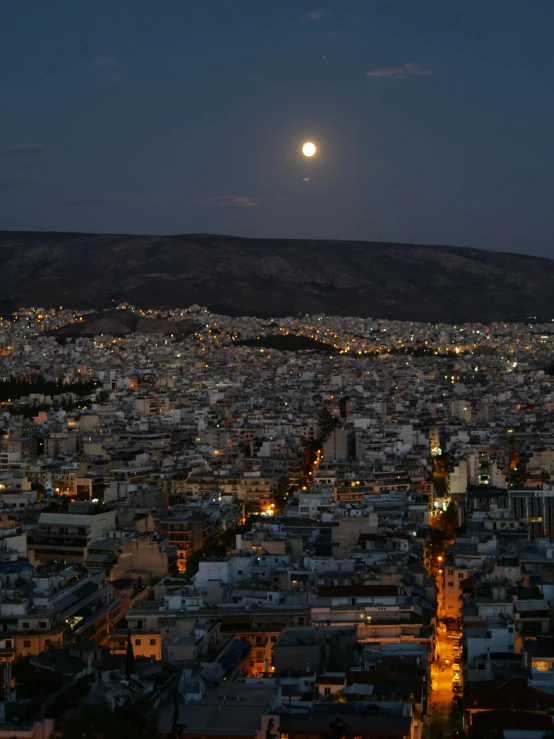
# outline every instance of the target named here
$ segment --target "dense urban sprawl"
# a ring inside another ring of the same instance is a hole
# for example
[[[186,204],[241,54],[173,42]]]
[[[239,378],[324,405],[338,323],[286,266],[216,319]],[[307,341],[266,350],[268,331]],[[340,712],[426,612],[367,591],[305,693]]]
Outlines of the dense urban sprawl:
[[[439,325],[319,315],[265,318],[220,316],[196,305],[182,310],[142,310],[123,303],[117,309],[175,322],[175,331],[120,335],[79,332],[90,316],[68,309],[25,308],[0,319],[0,656],[5,696],[0,712],[0,737],[84,736],[91,725],[143,736],[282,739],[357,738],[385,739],[513,736],[541,739],[554,729],[554,323],[534,316],[522,323]],[[186,335],[176,325],[184,319],[195,323]]]

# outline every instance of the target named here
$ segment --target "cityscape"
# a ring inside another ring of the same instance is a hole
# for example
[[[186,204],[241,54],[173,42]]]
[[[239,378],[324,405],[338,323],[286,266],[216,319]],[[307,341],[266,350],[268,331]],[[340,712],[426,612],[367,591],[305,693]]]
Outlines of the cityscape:
[[[554,739],[554,67],[552,60],[553,0],[53,0],[2,2],[0,33],[0,739]]]
[[[101,313],[31,307],[4,316],[0,324],[0,499],[1,657],[5,691],[1,737],[71,736],[86,722],[144,735],[181,737],[391,737],[490,736],[493,730],[539,738],[551,731],[554,696],[554,425],[553,322],[530,316],[525,322],[447,325],[320,315],[266,318],[224,316],[197,305],[181,309],[142,309],[125,302]],[[148,333],[89,333],[103,319],[139,319]]]

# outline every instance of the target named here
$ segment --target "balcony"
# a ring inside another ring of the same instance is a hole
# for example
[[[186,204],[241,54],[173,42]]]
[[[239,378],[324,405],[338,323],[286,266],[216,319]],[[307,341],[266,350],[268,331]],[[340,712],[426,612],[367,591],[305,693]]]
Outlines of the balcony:
[[[118,607],[119,601],[113,601],[106,605],[102,604],[97,608],[90,606],[80,609],[81,613],[75,616],[80,619],[75,625],[73,629],[74,634],[78,635],[83,639],[95,640],[100,635],[104,635],[103,632],[107,632],[112,622],[110,615],[113,610]]]
[[[68,534],[64,534],[55,532],[51,533],[37,531],[29,534],[29,546],[45,544],[50,544],[54,545],[62,543],[65,545],[69,545],[82,547],[86,547],[88,542],[86,535]]]

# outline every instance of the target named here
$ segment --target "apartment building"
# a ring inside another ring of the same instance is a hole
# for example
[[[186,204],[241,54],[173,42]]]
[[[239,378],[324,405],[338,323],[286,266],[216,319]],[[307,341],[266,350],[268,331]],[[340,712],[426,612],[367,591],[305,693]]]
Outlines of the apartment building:
[[[34,564],[52,561],[85,563],[87,558],[89,542],[105,536],[116,527],[116,518],[114,510],[104,509],[91,505],[70,503],[66,510],[57,512],[50,512],[44,511],[40,514],[36,530],[29,532],[28,541],[29,560]]]

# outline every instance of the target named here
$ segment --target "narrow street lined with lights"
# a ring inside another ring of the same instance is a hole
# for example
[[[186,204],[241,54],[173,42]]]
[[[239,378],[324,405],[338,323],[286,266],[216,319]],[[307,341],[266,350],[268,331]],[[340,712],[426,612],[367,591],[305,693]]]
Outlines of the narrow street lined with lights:
[[[435,739],[441,736],[445,739],[451,735],[450,715],[452,708],[454,694],[453,687],[453,679],[454,673],[452,666],[454,662],[453,647],[455,641],[452,633],[447,631],[446,626],[438,621],[436,633],[434,658],[430,668],[431,690],[426,721],[423,734],[426,739]],[[439,605],[441,601],[440,595],[442,588],[439,583]],[[438,619],[441,613],[441,606],[439,606]]]
[[[446,531],[446,513],[443,512],[432,517],[431,522],[431,540],[428,545],[426,561],[429,575],[434,578],[437,584],[437,610],[434,652],[431,657],[430,673],[431,687],[426,718],[423,729],[423,739],[446,739],[452,735],[451,718],[455,691],[461,691],[461,671],[452,668],[459,660],[454,657],[454,646],[462,635],[448,629],[444,620],[445,615],[443,588],[443,567],[445,551],[454,541]],[[445,536],[441,539],[435,535],[440,531],[444,531]]]

